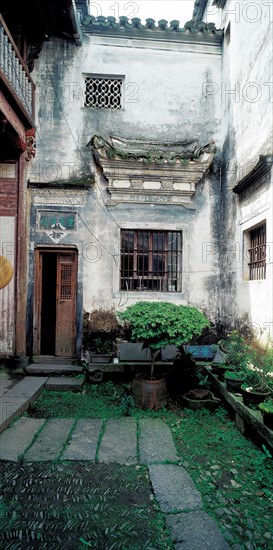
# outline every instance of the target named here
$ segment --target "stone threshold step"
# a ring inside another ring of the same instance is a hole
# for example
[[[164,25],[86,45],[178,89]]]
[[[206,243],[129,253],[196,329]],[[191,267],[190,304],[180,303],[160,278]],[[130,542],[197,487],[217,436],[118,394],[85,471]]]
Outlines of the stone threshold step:
[[[60,391],[66,391],[81,392],[84,384],[84,379],[78,379],[66,377],[60,377],[54,376],[56,377],[49,377],[46,383],[45,384],[45,390]]]
[[[25,368],[26,375],[27,374],[35,375],[33,374],[41,375],[45,375],[49,376],[51,374],[63,374],[67,373],[72,374],[79,374],[83,373],[83,367],[75,365],[67,364],[31,364]]]
[[[64,365],[71,364],[76,359],[72,357],[59,357],[51,355],[34,355],[31,360],[31,365],[32,363],[43,364],[41,365],[48,364],[66,364]]]

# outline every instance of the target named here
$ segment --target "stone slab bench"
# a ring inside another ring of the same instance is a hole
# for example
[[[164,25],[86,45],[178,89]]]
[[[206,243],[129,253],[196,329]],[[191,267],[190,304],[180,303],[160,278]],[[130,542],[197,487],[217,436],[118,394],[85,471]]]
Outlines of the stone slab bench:
[[[206,366],[205,369],[211,382],[213,387],[226,403],[234,412],[235,418],[235,424],[238,430],[244,435],[249,435],[256,434],[272,452],[273,450],[273,431],[264,425],[261,410],[251,409],[244,404],[241,396],[230,393],[227,389],[225,382],[220,381],[215,374],[211,373],[210,367]]]
[[[131,373],[138,372],[144,369],[149,369],[151,360],[151,354],[149,349],[143,347],[142,343],[137,343],[126,342],[119,344],[117,352],[118,363],[91,363],[87,369],[90,373],[98,371],[105,373],[115,372],[120,373]],[[179,351],[178,347],[171,345],[162,347],[154,366],[163,374],[168,372],[168,367],[172,366],[175,359]],[[196,361],[203,361],[205,365],[207,361],[211,361],[215,355],[217,346],[211,345],[204,346],[184,346],[185,351],[191,354]]]

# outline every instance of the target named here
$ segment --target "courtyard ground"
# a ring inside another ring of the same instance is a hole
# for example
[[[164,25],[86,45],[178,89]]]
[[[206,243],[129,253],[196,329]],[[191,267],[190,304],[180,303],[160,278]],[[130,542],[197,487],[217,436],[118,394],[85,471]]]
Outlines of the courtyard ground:
[[[170,430],[178,455],[170,460],[161,460],[161,466],[180,466],[191,477],[202,498],[202,510],[198,510],[200,526],[205,512],[217,523],[230,548],[252,550],[273,549],[273,461],[267,447],[260,448],[239,433],[227,411],[221,406],[216,412],[184,410],[179,403],[171,403],[169,407],[156,413],[140,411],[134,407],[126,384],[105,383],[86,387],[83,394],[74,394],[70,392],[44,392],[23,417],[27,419],[41,419],[44,426],[53,418],[72,418],[76,423],[82,419],[100,419],[106,428],[109,419],[130,419],[136,424],[137,440],[136,463],[119,464],[115,463],[101,463],[97,451],[94,461],[65,461],[62,454],[74,438],[67,439],[61,453],[50,461],[28,461],[24,452],[18,462],[2,461],[0,467],[2,485],[1,490],[0,549],[81,549],[86,548],[134,550],[145,548],[153,550],[195,548],[175,538],[175,532],[181,525],[181,510],[172,510],[172,517],[162,511],[162,498],[151,481],[154,475],[149,464],[141,463],[140,457],[141,427],[145,419],[163,422]],[[188,510],[187,521],[190,525],[193,512]],[[99,449],[104,436],[102,431],[98,443]],[[195,549],[207,548],[199,544]],[[34,448],[35,438],[30,448]]]

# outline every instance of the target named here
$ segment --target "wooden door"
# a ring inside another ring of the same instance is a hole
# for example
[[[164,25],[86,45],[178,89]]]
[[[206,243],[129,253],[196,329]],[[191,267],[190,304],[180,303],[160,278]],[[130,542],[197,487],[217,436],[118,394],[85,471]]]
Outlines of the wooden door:
[[[34,296],[33,353],[36,355],[55,355],[69,357],[74,356],[75,350],[76,324],[76,299],[77,277],[77,255],[75,251],[65,250],[59,251],[52,249],[36,250],[35,261],[35,275]],[[50,338],[48,338],[48,332],[50,332]]]
[[[34,294],[34,308],[33,331],[33,351],[34,355],[39,355],[41,351],[41,319],[42,297],[42,282],[43,260],[43,256],[38,249],[35,252],[35,271]]]
[[[57,274],[56,297],[56,330],[55,355],[68,357],[74,355],[75,349],[75,333],[76,291],[76,252],[62,252],[57,254]]]

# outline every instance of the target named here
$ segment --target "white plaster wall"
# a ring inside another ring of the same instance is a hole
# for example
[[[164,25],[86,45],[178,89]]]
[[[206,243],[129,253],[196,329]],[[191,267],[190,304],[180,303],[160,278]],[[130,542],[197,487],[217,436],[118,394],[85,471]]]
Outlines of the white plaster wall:
[[[258,161],[260,155],[272,154],[273,146],[273,3],[265,1],[251,2],[247,0],[227,0],[224,10],[218,8],[209,0],[204,19],[212,21],[222,28],[230,30],[230,42],[226,35],[223,45],[222,78],[221,88],[211,88],[214,95],[221,94],[222,145],[226,172],[224,185],[227,195],[227,211],[228,221],[224,229],[230,246],[234,249],[234,254],[229,254],[229,265],[235,274],[236,291],[232,290],[234,305],[232,313],[240,318],[247,314],[259,337],[265,338],[267,333],[273,338],[273,297],[272,252],[273,231],[272,227],[273,193],[272,179],[267,191],[261,190],[249,199],[241,200],[231,190],[245,175],[249,174]],[[242,259],[243,254],[242,243],[244,230],[253,226],[261,219],[266,219],[267,229],[268,251],[266,281],[243,281]],[[223,262],[223,268],[226,269],[227,263]],[[227,294],[230,288],[226,288]]]
[[[123,39],[84,35],[83,47],[72,46],[59,41],[46,44],[36,66],[34,78],[37,85],[37,155],[28,176],[31,181],[42,182],[67,179],[95,173],[96,182],[88,194],[81,215],[84,223],[79,219],[79,255],[82,259],[82,271],[78,274],[83,283],[83,304],[86,311],[102,306],[122,308],[138,300],[168,300],[180,303],[190,303],[205,310],[213,316],[216,308],[213,302],[218,268],[215,255],[207,255],[206,243],[212,244],[213,202],[210,186],[210,176],[198,184],[194,201],[195,210],[187,210],[182,206],[127,204],[106,208],[105,203],[109,198],[104,178],[92,163],[90,149],[86,146],[94,134],[102,135],[107,138],[111,134],[127,138],[155,139],[164,141],[198,139],[201,146],[214,139],[219,152],[221,145],[220,110],[220,97],[210,97],[208,101],[204,101],[204,83],[213,80],[220,85],[221,49],[217,46],[161,42],[131,39]],[[177,229],[183,231],[183,287],[181,293],[120,293],[119,288],[119,262],[120,228]],[[84,74],[124,75],[127,98],[122,109],[115,111],[84,108]],[[71,235],[63,244],[71,241]]]
[[[267,178],[267,182],[253,190],[251,194],[244,194],[239,203],[239,222],[238,239],[240,239],[240,260],[238,263],[238,281],[239,303],[242,311],[247,313],[257,336],[265,341],[269,338],[272,339],[273,335],[273,240],[272,214],[273,204],[272,179],[268,173]],[[258,281],[246,281],[243,273],[243,263],[248,263],[247,253],[244,249],[244,245],[243,238],[244,232],[266,220],[267,241],[266,260],[266,279]]]
[[[85,34],[83,45],[78,47],[59,41],[47,42],[35,67],[34,77],[37,87],[37,154],[29,175],[33,181],[52,181],[56,179],[71,177],[80,170],[88,173],[90,161],[89,151],[86,146],[93,134],[103,134],[106,138],[110,133],[128,137],[164,140],[199,139],[201,146],[213,139],[220,146],[220,99],[212,97],[209,102],[203,102],[203,83],[210,80],[220,83],[220,47],[214,46],[134,40],[93,36]],[[121,110],[93,109],[84,108],[84,78],[86,74],[118,75],[125,76],[124,105]]]

